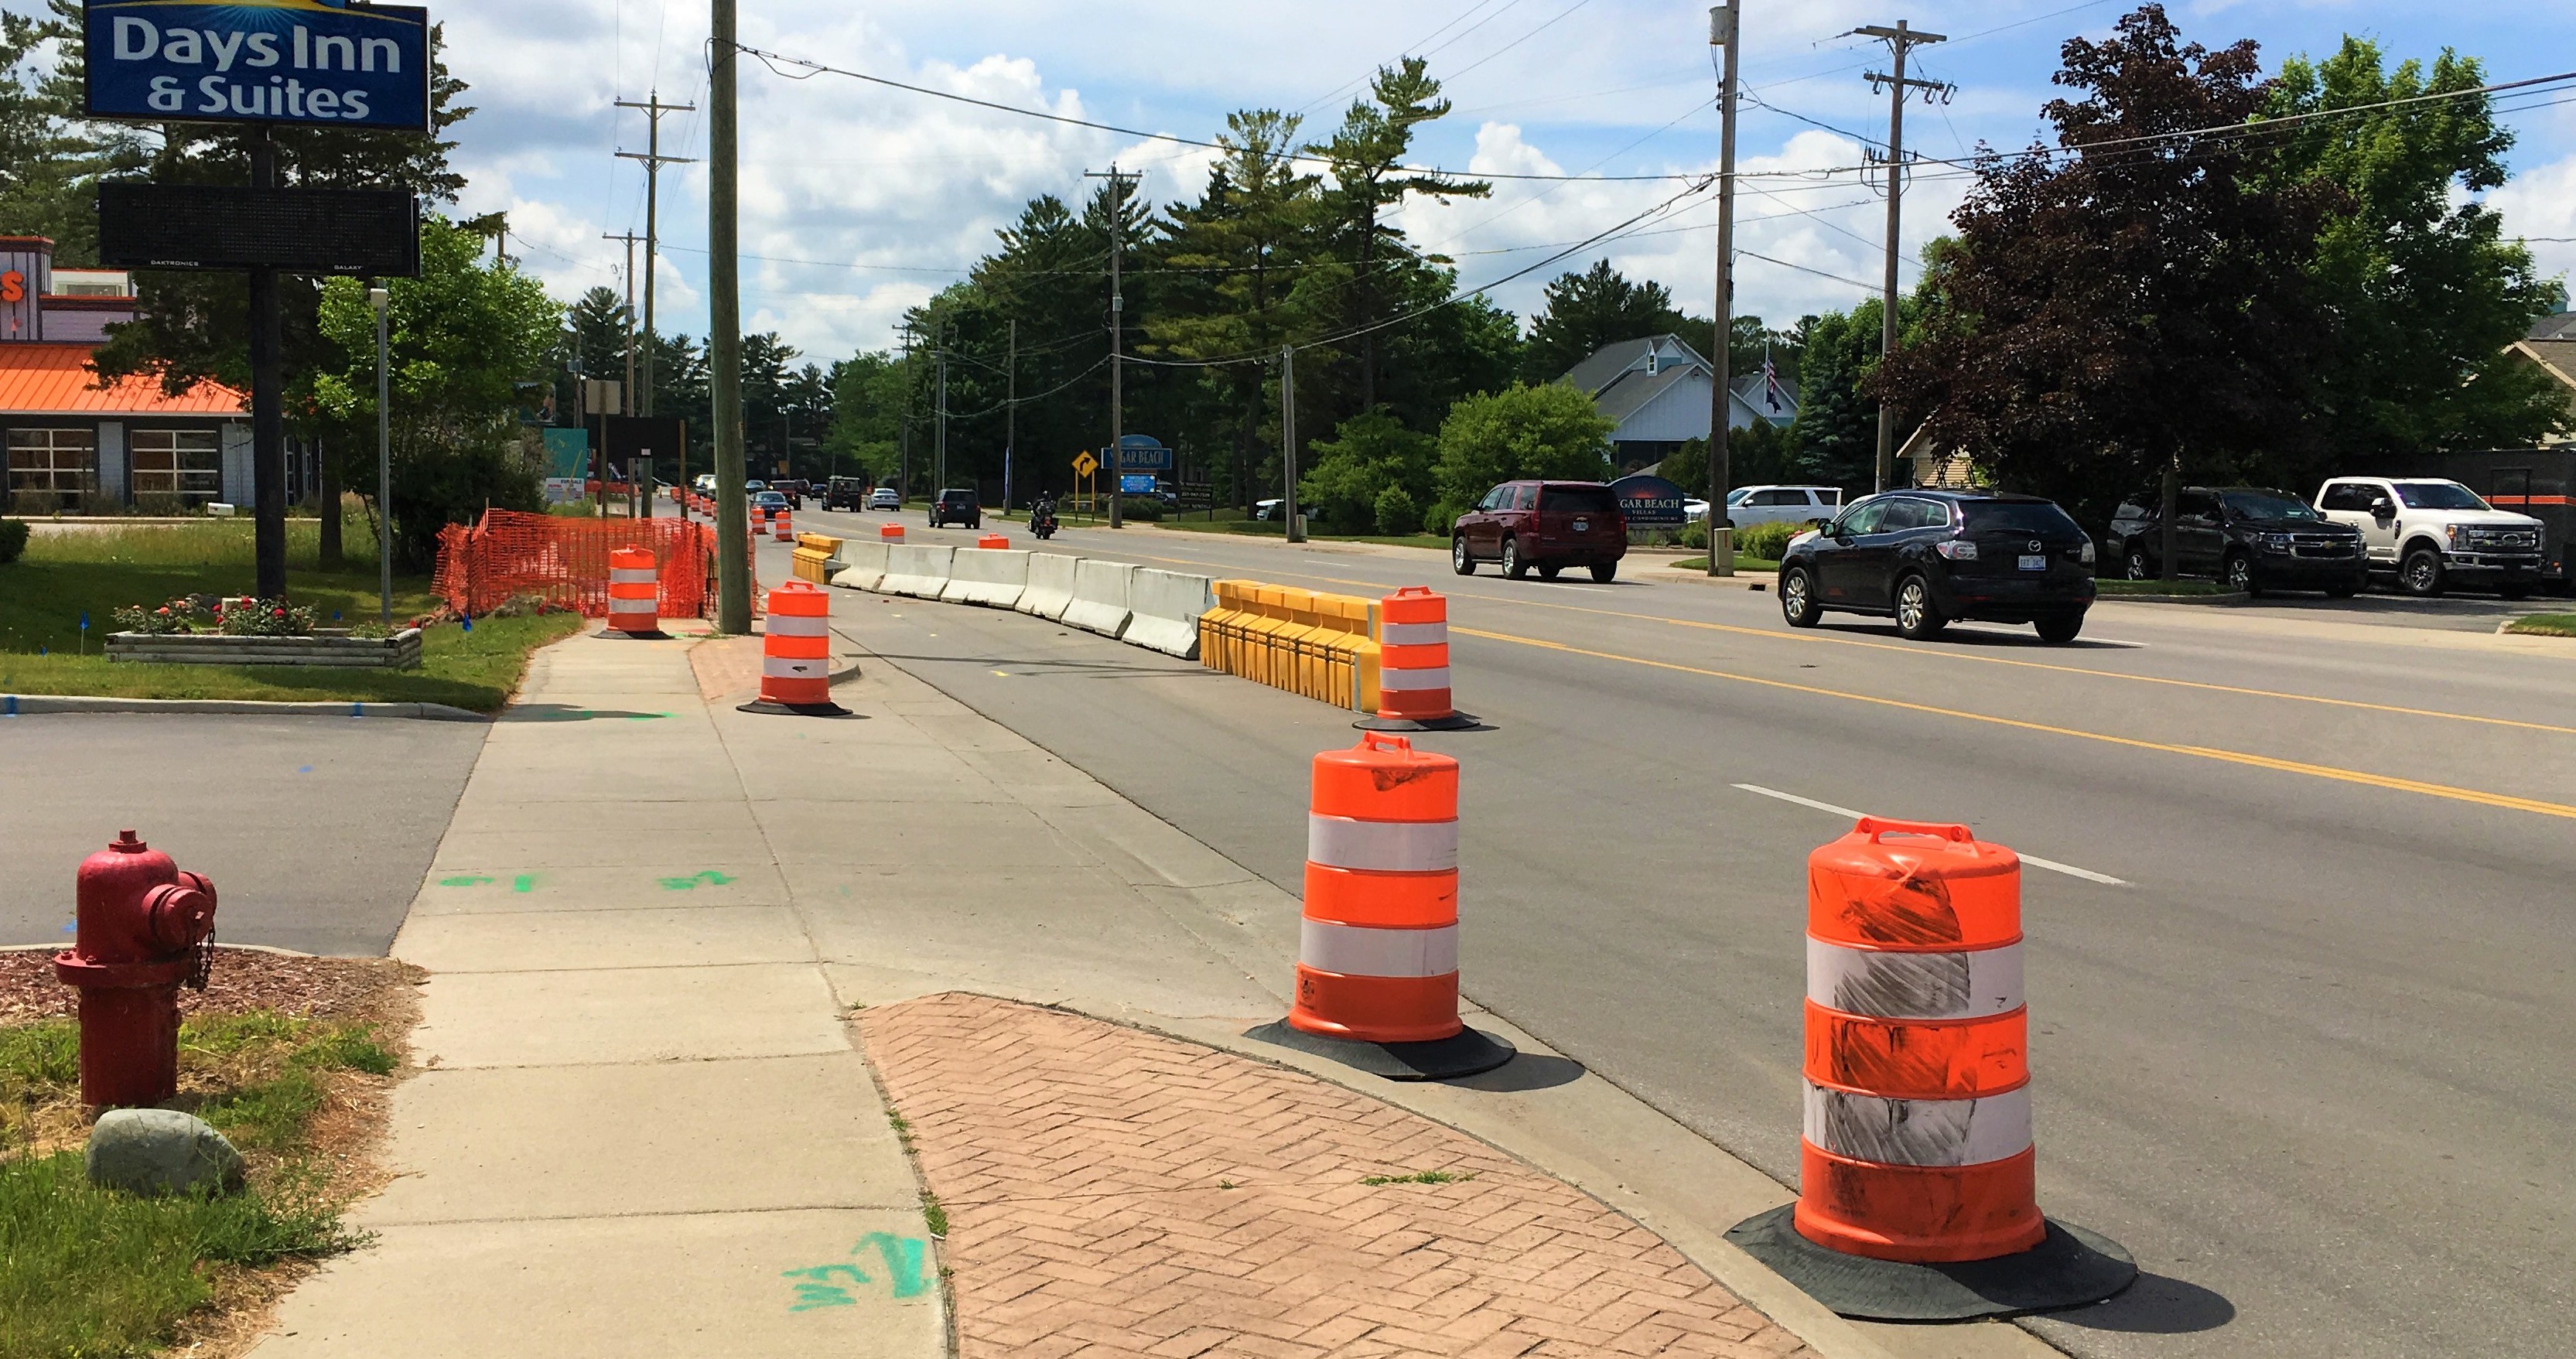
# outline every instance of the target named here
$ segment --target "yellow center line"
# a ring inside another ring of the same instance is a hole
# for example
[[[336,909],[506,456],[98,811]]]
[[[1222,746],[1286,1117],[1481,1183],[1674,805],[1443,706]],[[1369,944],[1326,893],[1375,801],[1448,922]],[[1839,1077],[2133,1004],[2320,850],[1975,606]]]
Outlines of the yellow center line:
[[[2437,719],[2563,735],[2576,735],[2575,727],[2290,692],[2118,672],[1984,655],[1950,649],[1935,649],[1824,634],[1790,632],[1543,601],[1464,594],[1456,597],[1519,607],[1560,610],[1794,643],[1837,645],[1892,652],[1920,658],[2011,667],[2233,695],[2306,703],[2401,716]],[[1291,572],[1298,578],[1371,588],[1391,588],[1384,583]],[[1207,563],[1153,556],[1147,560],[1197,566]]]
[[[1931,715],[2171,754],[2176,754],[2486,806],[2576,820],[2576,806],[2267,757],[2225,749],[2171,744],[1991,715],[1582,648],[1546,640],[1453,626],[1452,633],[1594,658]]]

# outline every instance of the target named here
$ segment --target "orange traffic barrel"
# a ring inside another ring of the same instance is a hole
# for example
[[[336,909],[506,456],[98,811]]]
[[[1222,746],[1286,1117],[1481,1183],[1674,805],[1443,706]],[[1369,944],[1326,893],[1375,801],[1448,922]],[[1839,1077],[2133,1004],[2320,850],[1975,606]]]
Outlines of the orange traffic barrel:
[[[609,574],[607,628],[631,636],[661,636],[658,620],[658,571],[654,554],[645,548],[615,548],[609,555]]]
[[[2020,922],[2020,860],[2010,849],[1978,841],[1965,826],[1862,819],[1853,832],[1810,855],[1801,1196],[1793,1219],[1800,1234],[1839,1251],[1882,1259],[1930,1263],[1973,1261],[2028,1250],[2045,1235],[2035,1191]]]
[[[1380,695],[1377,715],[1354,724],[1363,729],[1386,731],[1460,730],[1477,726],[1476,719],[1456,712],[1452,698],[1446,598],[1427,587],[1406,587],[1382,600],[1379,607]]]
[[[741,706],[744,711],[819,716],[844,716],[848,711],[832,701],[830,694],[829,596],[820,588],[803,580],[791,580],[770,591],[767,601],[762,678],[758,700]]]
[[[902,525],[894,523],[890,523],[881,526],[880,533],[881,540],[887,543],[899,543],[905,540],[905,531]]]
[[[774,540],[783,542],[792,541],[791,514],[787,509],[779,509],[771,522]]]
[[[1010,541],[1007,536],[998,534],[982,534],[977,541],[977,548],[985,550],[1008,550]]]
[[[2021,860],[2011,849],[1978,840],[1968,826],[1862,817],[1852,831],[1809,855],[1800,1194],[1796,1203],[1741,1222],[1726,1237],[1840,1314],[1890,1321],[1960,1320],[2088,1304],[2116,1294],[2136,1278],[2136,1264],[2117,1243],[2042,1216],[2036,1198],[2021,922]]]

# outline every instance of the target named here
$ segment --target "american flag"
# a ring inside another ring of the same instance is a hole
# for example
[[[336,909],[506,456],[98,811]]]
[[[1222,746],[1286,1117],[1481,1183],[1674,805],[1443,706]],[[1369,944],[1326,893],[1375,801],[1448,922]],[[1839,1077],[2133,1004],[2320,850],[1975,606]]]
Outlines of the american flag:
[[[1766,344],[1763,372],[1765,399],[1770,410],[1776,413],[1782,409],[1783,389],[1776,372],[1769,348]]]

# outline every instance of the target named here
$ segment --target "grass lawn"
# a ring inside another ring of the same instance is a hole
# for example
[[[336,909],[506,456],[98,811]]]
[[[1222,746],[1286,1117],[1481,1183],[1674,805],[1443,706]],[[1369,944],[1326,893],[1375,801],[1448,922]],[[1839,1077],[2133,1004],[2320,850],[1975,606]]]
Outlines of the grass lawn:
[[[107,662],[102,653],[118,606],[159,603],[189,593],[243,594],[252,587],[252,524],[236,520],[69,531],[34,536],[20,561],[0,567],[0,692],[121,697],[436,702],[483,712],[498,710],[516,688],[530,651],[579,629],[582,620],[570,615],[478,620],[470,634],[453,624],[430,628],[424,636],[424,665],[413,671],[348,670],[278,666],[196,666]],[[346,570],[327,573],[315,569],[319,525],[313,520],[289,521],[288,598],[312,606],[325,625],[374,621],[380,609],[372,537],[362,520],[351,520],[346,533],[351,559]],[[394,604],[397,621],[428,612],[436,603],[422,577],[396,577]],[[85,614],[91,623],[85,641],[78,623]]]
[[[1779,561],[1761,558],[1740,552],[1736,555],[1735,570],[1742,572],[1777,572]],[[1707,556],[1703,555],[1679,560],[1671,564],[1669,570],[1706,572],[1708,564]]]
[[[238,1195],[145,1199],[89,1185],[78,1148],[88,1125],[80,1107],[76,1024],[60,1018],[0,1027],[0,1359],[83,1359],[150,1355],[174,1341],[197,1308],[254,1305],[283,1282],[254,1273],[283,1260],[324,1255],[360,1244],[338,1217],[353,1186],[341,1183],[350,1100],[371,1101],[398,1063],[373,1022],[297,1018],[273,1010],[191,1016],[181,1027],[181,1104],[214,1125],[244,1153],[250,1186]]]
[[[2534,614],[2513,620],[2505,629],[2508,633],[2576,638],[2576,614]]]
[[[1198,514],[1172,514],[1159,521],[1159,527],[1194,532],[1285,538],[1285,522],[1248,520],[1221,512],[1216,519],[1210,520]],[[1351,535],[1309,532],[1310,541],[1354,542],[1413,547],[1445,552],[1450,545],[1447,536],[1422,533],[1407,535]]]

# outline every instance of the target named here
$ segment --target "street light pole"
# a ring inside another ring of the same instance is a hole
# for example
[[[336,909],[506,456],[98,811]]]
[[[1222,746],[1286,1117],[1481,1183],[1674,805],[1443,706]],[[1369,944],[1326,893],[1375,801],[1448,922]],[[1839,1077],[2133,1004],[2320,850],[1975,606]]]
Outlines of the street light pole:
[[[369,301],[375,313],[378,363],[377,401],[378,413],[378,543],[380,567],[380,621],[389,629],[392,621],[392,582],[390,517],[389,312],[390,292],[382,286],[369,289]]]

